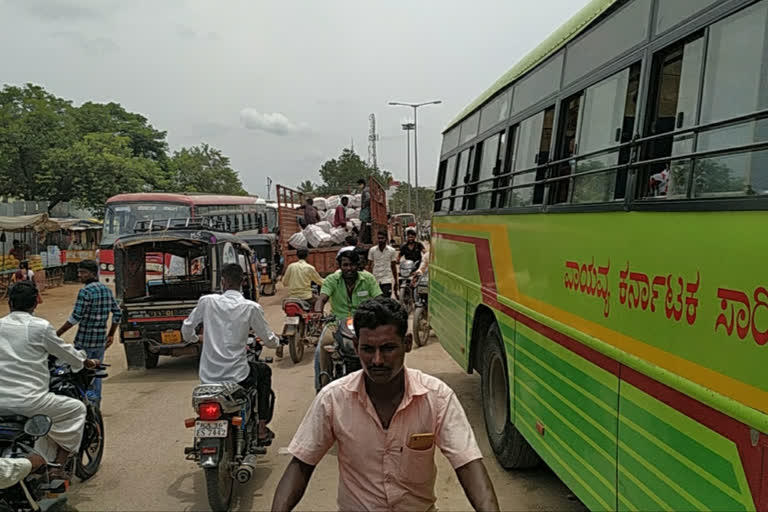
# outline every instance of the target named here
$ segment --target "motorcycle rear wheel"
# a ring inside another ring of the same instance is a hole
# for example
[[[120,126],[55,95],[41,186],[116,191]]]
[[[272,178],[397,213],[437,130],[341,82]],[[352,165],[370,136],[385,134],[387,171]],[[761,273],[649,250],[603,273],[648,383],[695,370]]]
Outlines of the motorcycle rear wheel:
[[[229,469],[229,461],[232,449],[232,440],[230,435],[224,444],[223,451],[220,455],[219,464],[217,468],[205,468],[206,489],[209,505],[213,512],[228,512],[232,497],[234,480]]]
[[[304,326],[300,325],[299,327],[289,340],[289,350],[291,359],[294,364],[298,363],[302,360],[304,353],[304,339],[303,334],[304,330]]]
[[[100,466],[103,456],[105,444],[104,429],[102,414],[98,407],[92,405],[88,407],[82,442],[75,463],[75,474],[82,482],[94,476],[97,472]]]
[[[418,347],[426,345],[429,339],[430,333],[430,328],[427,310],[422,307],[417,307],[414,313],[412,328],[412,333]]]

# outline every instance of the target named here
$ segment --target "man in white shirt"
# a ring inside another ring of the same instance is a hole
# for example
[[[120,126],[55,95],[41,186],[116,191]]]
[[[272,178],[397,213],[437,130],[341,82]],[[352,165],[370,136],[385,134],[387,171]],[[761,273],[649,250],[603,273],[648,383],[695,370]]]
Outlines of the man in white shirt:
[[[52,355],[68,363],[74,371],[98,366],[99,361],[85,358],[85,354],[59,338],[51,324],[45,320],[33,316],[37,303],[37,289],[29,280],[13,284],[9,292],[10,314],[0,319],[0,415],[16,414],[29,417],[38,414],[48,415],[53,422],[48,437],[59,447],[54,463],[64,465],[68,457],[79,450],[86,416],[86,409],[83,403],[74,399],[49,392],[49,379],[48,356]],[[67,474],[56,476],[66,478]]]
[[[381,289],[382,293],[385,297],[391,297],[392,293],[393,285],[397,278],[397,251],[392,247],[387,244],[387,233],[384,229],[377,233],[377,245],[372,247],[369,251],[368,255],[369,265],[369,271],[373,274]],[[397,286],[394,286],[395,295],[397,298],[398,292]]]
[[[203,322],[205,332],[199,367],[199,377],[203,384],[225,383],[226,382],[237,383],[246,388],[256,387],[258,392],[258,411],[259,415],[258,440],[260,446],[268,446],[275,435],[266,426],[266,418],[271,416],[271,369],[266,364],[259,362],[251,366],[247,361],[246,347],[250,330],[269,348],[279,348],[279,339],[268,326],[261,306],[255,302],[245,299],[242,294],[243,270],[238,264],[227,264],[222,269],[222,285],[223,293],[207,295],[200,298],[197,305],[182,325],[182,334],[185,341],[194,343],[200,341],[194,329]]]

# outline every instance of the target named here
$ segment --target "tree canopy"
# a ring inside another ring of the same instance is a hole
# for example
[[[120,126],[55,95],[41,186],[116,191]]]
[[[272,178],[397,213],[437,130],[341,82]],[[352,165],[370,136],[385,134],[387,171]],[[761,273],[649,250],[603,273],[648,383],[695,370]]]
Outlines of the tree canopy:
[[[205,144],[201,144],[175,152],[170,164],[174,190],[181,192],[203,192],[215,194],[242,195],[248,195],[243,188],[237,172],[230,167],[229,158],[223,155],[220,151]]]
[[[397,188],[391,198],[389,207],[392,214],[405,213],[413,213],[418,217],[423,219],[430,217],[432,213],[435,193],[433,190],[422,187],[411,187],[406,183],[401,183]],[[411,210],[408,209],[408,191],[412,189],[411,202]],[[418,212],[416,206],[416,196],[418,193]]]
[[[356,183],[359,179],[367,179],[372,176],[376,178],[386,190],[391,180],[391,173],[371,166],[364,161],[353,150],[345,148],[339,157],[327,161],[321,166],[319,173],[323,183],[315,188],[315,192],[323,195],[344,193],[355,191]],[[308,181],[301,184],[306,185]]]
[[[118,193],[151,191],[186,192],[204,192],[224,194],[246,194],[237,172],[231,168],[229,159],[218,150],[205,144],[179,150],[169,157],[166,133],[153,127],[145,116],[125,110],[119,103],[112,102],[105,104],[86,102],[78,107],[34,84],[27,84],[23,87],[6,85],[0,91],[0,196],[49,202],[49,209],[64,201],[71,201],[80,206],[101,213],[107,198]]]

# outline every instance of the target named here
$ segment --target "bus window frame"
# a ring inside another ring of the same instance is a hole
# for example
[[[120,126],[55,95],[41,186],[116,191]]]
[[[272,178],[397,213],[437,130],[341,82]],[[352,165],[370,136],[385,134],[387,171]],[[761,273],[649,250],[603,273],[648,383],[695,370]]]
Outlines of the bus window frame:
[[[648,141],[649,137],[639,135],[639,129],[645,121],[649,99],[650,64],[655,53],[702,30],[706,31],[706,40],[708,44],[709,26],[753,4],[754,0],[725,0],[722,4],[713,6],[691,16],[685,21],[661,34],[651,34],[650,40],[594,68],[591,73],[561,88],[557,93],[516,113],[506,121],[480,133],[474,138],[441,155],[441,162],[475,145],[497,130],[507,130],[507,146],[502,164],[503,173],[493,178],[502,180],[507,174],[508,159],[507,154],[510,150],[517,151],[517,147],[509,148],[512,132],[521,121],[542,108],[547,103],[556,103],[554,133],[558,134],[560,121],[560,104],[578,91],[585,89],[639,60],[641,65],[634,131],[632,140],[613,149],[619,149],[625,146],[636,146]],[[637,160],[633,149],[628,165],[625,198],[608,203],[564,204],[550,205],[546,204],[529,207],[497,208],[492,200],[492,208],[480,210],[435,211],[433,215],[476,215],[522,213],[569,213],[624,210],[665,211],[768,210],[768,197],[755,196],[686,198],[681,200],[673,199],[635,199],[637,166],[648,162]],[[449,130],[459,126],[469,117],[480,112],[487,103],[506,91],[539,67],[537,66],[502,89],[451,126]],[[708,152],[703,155],[738,153],[768,149],[768,142]],[[445,188],[440,201],[462,199],[454,194],[450,188]],[[757,116],[753,120],[768,118],[768,112],[754,111],[743,116]],[[649,29],[655,26],[656,10],[654,6],[649,23]],[[503,190],[494,187],[493,191],[495,200]],[[689,129],[701,131],[703,125],[698,124]],[[692,155],[677,155],[674,159],[684,159]],[[718,122],[732,123],[735,117]],[[565,67],[568,56],[567,51],[562,63]],[[539,65],[548,63],[551,56]],[[683,134],[687,130],[681,130],[678,135]],[[558,137],[553,137],[553,145]],[[606,172],[612,169],[602,169]],[[467,183],[471,186],[477,183]]]

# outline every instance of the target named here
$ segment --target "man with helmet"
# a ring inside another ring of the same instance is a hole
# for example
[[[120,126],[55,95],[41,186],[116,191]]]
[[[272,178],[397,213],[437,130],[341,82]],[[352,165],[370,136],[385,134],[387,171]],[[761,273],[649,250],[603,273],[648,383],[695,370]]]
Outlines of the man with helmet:
[[[315,304],[315,311],[318,315],[323,313],[325,304],[330,300],[332,314],[340,320],[352,317],[360,304],[372,298],[382,294],[381,290],[373,275],[367,272],[360,272],[360,257],[354,246],[341,248],[336,257],[340,269],[324,279],[319,298]],[[334,338],[337,328],[337,324],[331,324],[326,327],[315,351],[315,387],[318,391],[321,387],[320,378],[321,373],[330,371],[331,365],[331,355],[323,347],[334,344]]]

